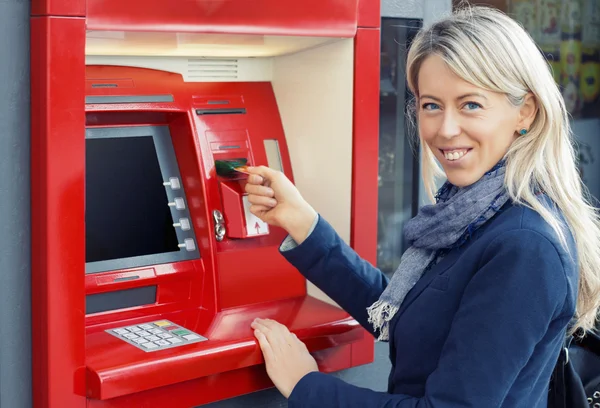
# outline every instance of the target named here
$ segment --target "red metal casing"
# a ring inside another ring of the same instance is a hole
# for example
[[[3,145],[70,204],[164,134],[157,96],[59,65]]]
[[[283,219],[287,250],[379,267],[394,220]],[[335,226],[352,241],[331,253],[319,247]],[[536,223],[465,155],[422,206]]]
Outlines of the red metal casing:
[[[358,28],[380,28],[381,13],[380,8],[381,3],[380,1],[366,0],[359,0],[358,19]]]
[[[132,0],[125,2],[118,0],[87,0],[87,25],[90,30],[122,30],[218,33],[277,35],[297,35],[333,37],[350,37],[356,32],[357,22],[357,0],[344,1],[330,0],[306,0],[302,2],[295,2],[271,0],[219,0],[185,1],[179,2],[176,7],[168,7],[163,0]],[[372,14],[372,10],[367,7],[368,11]]]
[[[291,168],[282,130],[273,93],[268,83],[188,84],[177,75],[143,69],[96,67],[85,68],[85,37],[87,29],[355,37],[354,125],[351,244],[361,256],[374,263],[376,258],[377,164],[379,53],[378,2],[313,1],[294,8],[277,0],[246,1],[236,0],[183,2],[177,9],[160,0],[126,2],[114,0],[65,1],[52,0],[33,2],[31,35],[32,149],[32,259],[34,394],[35,408],[132,407],[151,403],[184,408],[271,387],[249,325],[256,316],[270,317],[288,325],[308,346],[326,372],[372,362],[374,341],[345,312],[306,296],[305,280],[275,252],[285,233],[273,227],[268,235],[246,240],[215,242],[209,208],[223,208],[220,180],[215,176],[208,132],[226,130],[230,123],[219,119],[201,120],[192,112],[206,102],[197,95],[245,95],[242,101],[263,114],[247,119],[246,128],[260,127],[261,137],[279,139],[285,169]],[[188,200],[196,205],[190,209],[202,259],[137,269],[85,275],[84,208],[85,153],[84,134],[85,126],[169,125]],[[170,320],[209,337],[210,341],[155,353],[144,353],[102,332],[118,323],[134,324],[160,318]],[[85,295],[149,285],[159,286],[157,302],[149,306],[85,316]],[[131,94],[131,89],[91,88],[93,81],[135,78],[137,94],[173,93],[175,102],[132,105],[84,105],[85,96]],[[264,153],[253,148],[252,159],[257,164],[265,163]],[[134,274],[141,279],[113,281]]]

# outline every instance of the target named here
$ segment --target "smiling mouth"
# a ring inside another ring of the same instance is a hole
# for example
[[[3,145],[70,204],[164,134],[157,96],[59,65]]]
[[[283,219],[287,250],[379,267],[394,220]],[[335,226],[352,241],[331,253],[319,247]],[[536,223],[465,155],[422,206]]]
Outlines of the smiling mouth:
[[[470,148],[465,148],[461,149],[445,150],[439,149],[442,154],[448,161],[453,162],[459,161],[461,159],[473,149]]]

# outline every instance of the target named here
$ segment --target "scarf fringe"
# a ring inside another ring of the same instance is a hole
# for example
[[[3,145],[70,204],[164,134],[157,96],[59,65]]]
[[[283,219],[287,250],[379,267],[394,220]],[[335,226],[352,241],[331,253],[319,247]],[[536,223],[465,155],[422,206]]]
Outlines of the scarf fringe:
[[[366,309],[369,317],[368,322],[372,324],[376,332],[378,329],[380,334],[378,338],[379,341],[389,341],[389,323],[400,308],[382,300],[379,300]]]

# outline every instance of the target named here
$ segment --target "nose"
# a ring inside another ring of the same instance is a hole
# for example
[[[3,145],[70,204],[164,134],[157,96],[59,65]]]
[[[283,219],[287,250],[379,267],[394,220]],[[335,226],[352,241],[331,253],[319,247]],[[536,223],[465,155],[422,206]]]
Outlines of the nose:
[[[458,115],[451,110],[449,109],[444,112],[444,116],[440,128],[438,132],[440,136],[446,138],[450,139],[454,137],[459,136],[461,132],[461,128],[459,120]]]

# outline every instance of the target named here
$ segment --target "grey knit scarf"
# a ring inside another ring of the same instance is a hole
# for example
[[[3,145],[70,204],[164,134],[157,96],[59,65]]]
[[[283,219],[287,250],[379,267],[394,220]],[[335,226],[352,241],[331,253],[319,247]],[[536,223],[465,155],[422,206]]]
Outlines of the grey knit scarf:
[[[448,250],[463,244],[474,231],[488,220],[506,203],[509,198],[504,185],[505,166],[504,162],[500,162],[479,180],[470,186],[459,188],[447,182],[441,187],[436,196],[436,204],[424,206],[414,218],[407,222],[404,232],[411,246],[403,255],[399,266],[388,285],[376,302],[368,308],[369,321],[373,326],[375,331],[379,330],[379,340],[389,341],[389,324],[408,293],[435,259],[440,250]]]

